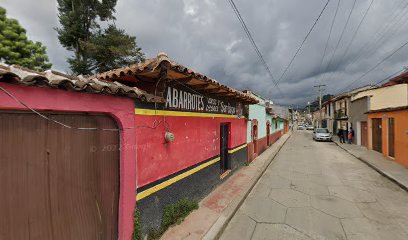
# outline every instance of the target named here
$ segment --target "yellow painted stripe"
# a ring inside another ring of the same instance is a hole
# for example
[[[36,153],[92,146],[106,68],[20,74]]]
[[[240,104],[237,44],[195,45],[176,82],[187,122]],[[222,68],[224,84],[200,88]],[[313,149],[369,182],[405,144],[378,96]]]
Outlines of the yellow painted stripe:
[[[137,201],[142,199],[176,182],[193,174],[208,166],[209,166],[219,161],[220,161],[220,157],[218,157],[214,159],[196,167],[192,169],[174,177],[159,184],[151,188],[145,190],[139,193],[137,193],[136,199]]]
[[[232,154],[233,153],[237,151],[246,147],[247,147],[247,144],[245,144],[241,146],[234,149],[228,150],[228,153]]]
[[[161,110],[143,109],[135,109],[135,114],[138,115],[149,115],[168,116],[176,116],[195,117],[209,117],[228,118],[237,118],[239,117],[235,115],[219,114],[206,113],[192,112],[173,111],[165,110]]]

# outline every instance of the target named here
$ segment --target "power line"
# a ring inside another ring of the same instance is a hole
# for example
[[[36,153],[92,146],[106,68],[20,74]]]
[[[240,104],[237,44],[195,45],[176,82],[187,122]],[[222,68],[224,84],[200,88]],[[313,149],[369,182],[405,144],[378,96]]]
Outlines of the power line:
[[[403,26],[403,24],[399,24],[397,23],[403,19],[403,18],[407,13],[406,11],[404,15],[404,12],[408,6],[408,2],[406,2],[406,3],[398,13],[394,13],[391,20],[386,22],[388,24],[386,24],[381,27],[381,31],[377,31],[377,33],[376,38],[369,38],[372,40],[368,43],[370,44],[365,44],[365,45],[359,52],[359,54],[357,58],[361,57],[364,52],[361,51],[363,50],[372,43],[373,45],[371,49],[369,49],[368,53],[371,53],[377,49],[376,45],[379,43],[384,43],[384,40],[383,42],[385,36],[391,36],[396,33],[394,32],[399,28]],[[395,31],[391,34],[390,35],[390,31]],[[392,22],[396,19],[397,19],[394,23]],[[403,2],[398,6],[401,6]],[[393,27],[397,26],[397,28]]]
[[[324,6],[319,15],[316,19],[314,23],[306,35],[301,44],[297,50],[289,63],[282,74],[279,78],[277,82],[277,84],[280,82],[293,62],[303,46],[310,34],[319,20],[325,10],[327,6],[330,1],[331,0],[327,0],[326,4]]]
[[[345,31],[347,27],[351,16],[353,11],[354,11],[355,6],[356,2],[356,0],[354,0],[352,7],[352,8],[349,13],[345,24],[342,30],[339,40],[338,40],[334,51],[333,54],[330,59],[326,67],[325,71],[326,73],[328,69],[331,64],[332,61],[336,53],[340,43],[344,35]]]
[[[357,28],[353,34],[352,38],[348,45],[347,45],[346,49],[338,62],[336,69],[337,69],[339,65],[340,65],[343,60],[345,56],[348,52],[358,32],[372,5],[374,1],[375,0],[371,0],[371,1],[363,16],[358,25]],[[334,72],[329,79],[328,82],[332,79],[335,74]]]
[[[340,3],[340,0],[338,0],[336,9],[332,20],[330,28],[328,37],[325,44],[325,47],[320,64],[319,69],[322,67],[327,50],[329,41],[330,41],[331,36],[333,28],[338,11]]]
[[[408,6],[408,1],[403,8],[398,13],[394,12],[394,14],[389,17],[393,19],[385,23],[388,23],[386,24],[381,26],[376,32],[376,37],[369,38],[370,40],[365,43],[364,46],[359,49],[355,57],[350,61],[349,61],[348,65],[350,65],[354,63],[363,56],[371,55],[374,51],[378,49],[376,46],[386,35],[391,36],[392,36],[396,33],[388,34],[389,31],[392,30],[391,26],[397,26],[397,28],[393,30],[395,31],[399,28],[404,24],[398,24],[398,23],[406,13],[403,15],[401,15]],[[400,18],[393,24],[391,23],[398,17]],[[401,6],[405,2],[401,2],[399,6],[397,6],[397,8]],[[364,52],[366,49],[368,53],[364,54]],[[372,45],[370,50],[370,45]],[[383,40],[382,43],[384,42]]]
[[[260,51],[253,38],[240,13],[233,0],[228,0],[241,25],[242,26],[244,31],[251,43],[251,44],[255,51],[262,64],[266,70],[269,76],[278,90],[282,98],[283,96],[283,94],[278,85],[268,65],[264,59],[263,56]]]
[[[103,128],[75,127],[61,122],[54,119],[50,118],[34,109],[24,102],[19,99],[11,93],[4,88],[0,86],[0,91],[4,92],[4,93],[12,99],[26,108],[33,113],[46,120],[52,122],[65,128],[76,130],[89,131],[119,131],[132,129],[143,128],[155,129],[163,122],[159,121],[157,122],[155,121],[153,125],[154,126],[150,126],[144,125],[132,127],[116,128]]]
[[[399,74],[405,70],[403,69],[401,70],[399,70],[395,72],[383,79],[375,83],[374,85],[378,85],[383,82],[390,79],[392,77],[398,74]]]
[[[403,48],[408,44],[408,41],[405,42],[405,43],[396,49],[388,55],[375,65],[363,74],[358,78],[354,80],[348,85],[340,91],[338,92],[341,92],[347,89],[355,83],[363,78],[369,73],[379,66],[381,64],[390,58],[396,53]]]

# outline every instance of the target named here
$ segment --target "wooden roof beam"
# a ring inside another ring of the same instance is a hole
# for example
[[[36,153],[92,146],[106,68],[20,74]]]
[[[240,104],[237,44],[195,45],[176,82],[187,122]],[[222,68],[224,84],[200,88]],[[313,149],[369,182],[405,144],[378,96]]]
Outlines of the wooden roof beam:
[[[195,85],[188,85],[195,90],[203,90],[207,89],[210,85],[211,84],[199,84]]]

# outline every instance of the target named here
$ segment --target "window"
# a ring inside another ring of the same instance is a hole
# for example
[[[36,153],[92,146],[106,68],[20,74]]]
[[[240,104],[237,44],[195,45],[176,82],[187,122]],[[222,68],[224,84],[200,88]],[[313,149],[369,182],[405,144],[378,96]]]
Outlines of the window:
[[[329,133],[328,129],[322,128],[317,128],[316,131],[316,133]]]

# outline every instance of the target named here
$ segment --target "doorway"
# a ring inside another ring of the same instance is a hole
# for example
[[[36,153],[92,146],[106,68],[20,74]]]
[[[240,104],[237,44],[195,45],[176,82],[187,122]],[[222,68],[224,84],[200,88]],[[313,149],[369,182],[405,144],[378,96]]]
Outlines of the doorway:
[[[266,133],[267,131],[266,135],[267,141],[267,146],[268,146],[272,145],[270,143],[270,123],[271,122],[267,121],[266,126]]]
[[[227,123],[222,123],[220,126],[220,173],[222,174],[231,169],[231,165],[229,159],[228,153],[229,137],[229,124]]]
[[[361,145],[367,147],[367,142],[368,144],[367,137],[368,139],[367,131],[368,133],[367,128],[367,123],[366,121],[362,121],[361,124]]]
[[[389,118],[388,121],[388,155],[391,157],[395,157],[395,122],[394,118]]]
[[[257,142],[259,141],[257,141],[258,135],[258,127],[257,125],[253,125],[252,132],[253,149],[254,152],[253,153],[254,155],[258,153],[258,146]]]
[[[94,239],[107,240],[117,239],[118,223],[119,191],[119,131],[84,131],[63,127],[40,117],[35,114],[19,113],[0,113],[0,157],[1,161],[0,176],[0,192],[5,194],[0,195],[0,236],[4,239],[42,239],[46,240],[59,239]],[[44,114],[49,118],[74,127],[97,128],[117,128],[114,120],[109,117],[101,115],[69,114]]]
[[[372,121],[372,142],[373,150],[377,151],[382,153],[382,119],[380,118],[373,118]]]

